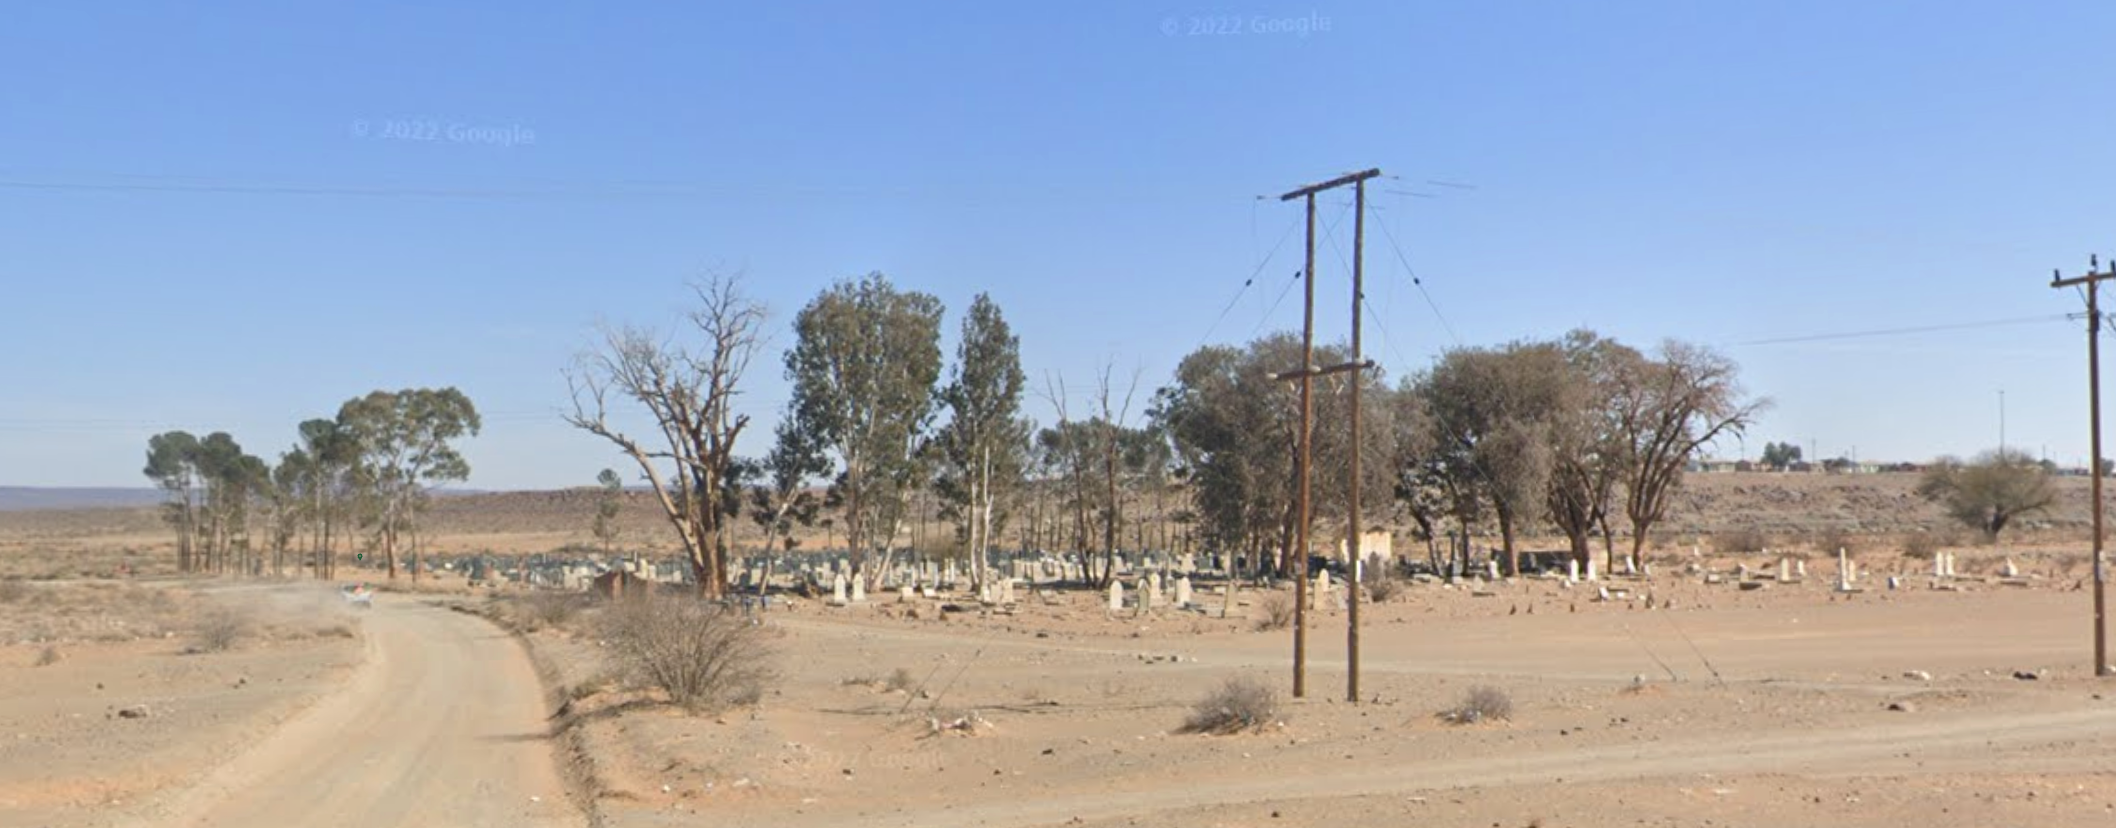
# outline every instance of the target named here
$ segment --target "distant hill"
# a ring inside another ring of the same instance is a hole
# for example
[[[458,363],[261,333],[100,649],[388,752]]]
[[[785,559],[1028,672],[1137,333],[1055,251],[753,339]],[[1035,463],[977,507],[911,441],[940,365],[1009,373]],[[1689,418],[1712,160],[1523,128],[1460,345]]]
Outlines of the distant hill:
[[[158,490],[150,488],[77,488],[55,487],[16,487],[0,486],[0,511],[66,510],[96,508],[133,508],[153,505],[161,501],[162,495]]]

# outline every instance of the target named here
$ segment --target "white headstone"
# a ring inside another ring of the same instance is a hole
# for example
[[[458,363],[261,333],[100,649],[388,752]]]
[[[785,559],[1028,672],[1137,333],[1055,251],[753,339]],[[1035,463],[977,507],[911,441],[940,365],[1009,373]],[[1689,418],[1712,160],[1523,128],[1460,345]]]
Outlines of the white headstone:
[[[865,578],[857,577],[851,578],[851,600],[856,603],[865,602],[866,598],[864,583]]]
[[[2013,560],[2010,557],[2004,560],[2002,572],[2004,578],[2018,578],[2020,573],[2018,568]]]
[[[1586,562],[1585,573],[1586,580],[1591,582],[1598,580],[1597,572],[1594,559],[1591,555]]]
[[[1577,582],[1580,577],[1580,561],[1576,558],[1567,558],[1567,580],[1570,582]]]
[[[847,602],[847,584],[844,575],[841,573],[833,576],[833,590],[832,599],[834,603],[843,604]]]
[[[1781,557],[1778,561],[1778,567],[1777,580],[1781,583],[1790,583],[1792,579],[1792,562],[1789,558]]]
[[[1942,552],[1935,552],[1933,558],[1933,574],[1935,578],[1939,578],[1946,577],[1947,573],[1946,558],[1946,553]]]
[[[914,596],[914,590],[910,585],[906,584],[899,589],[899,599],[900,603],[908,603],[912,601]]]
[[[1177,580],[1175,586],[1175,605],[1179,607],[1187,606],[1192,602],[1193,594],[1193,585],[1187,574]]]
[[[1154,609],[1156,596],[1153,590],[1142,584],[1139,589],[1136,605],[1137,611],[1142,614]]]
[[[1123,588],[1120,582],[1112,580],[1108,589],[1108,607],[1111,612],[1121,611],[1123,605]]]
[[[1807,573],[1804,559],[1796,559],[1794,563],[1795,565],[1795,574],[1797,578],[1805,579]]]
[[[1838,590],[1843,591],[1850,591],[1853,586],[1855,575],[1851,568],[1851,564],[1846,550],[1840,546],[1838,558],[1839,572]]]
[[[1004,604],[1013,604],[1015,600],[1014,587],[1012,578],[1004,578],[999,583],[999,603]]]

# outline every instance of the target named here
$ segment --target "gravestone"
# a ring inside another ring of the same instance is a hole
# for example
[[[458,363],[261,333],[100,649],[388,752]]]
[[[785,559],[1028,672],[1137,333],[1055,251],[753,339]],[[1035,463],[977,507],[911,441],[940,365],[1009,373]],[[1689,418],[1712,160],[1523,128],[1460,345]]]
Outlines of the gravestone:
[[[1186,607],[1192,603],[1193,593],[1193,585],[1188,575],[1184,575],[1176,581],[1175,590],[1175,606],[1180,607]]]
[[[1580,561],[1576,558],[1567,558],[1567,582],[1577,582],[1580,577]]]
[[[844,574],[840,573],[833,576],[832,603],[840,605],[847,603],[847,584]]]
[[[1112,580],[1108,589],[1108,608],[1110,612],[1120,611],[1123,607],[1123,588],[1120,582]]]
[[[857,603],[862,603],[866,601],[866,597],[864,583],[865,578],[857,576],[851,579],[851,601]]]

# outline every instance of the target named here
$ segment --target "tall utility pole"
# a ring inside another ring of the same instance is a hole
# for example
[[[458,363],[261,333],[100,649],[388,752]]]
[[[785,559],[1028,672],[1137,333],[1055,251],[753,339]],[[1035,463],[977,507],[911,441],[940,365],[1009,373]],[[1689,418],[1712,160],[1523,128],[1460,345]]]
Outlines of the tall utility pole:
[[[1320,369],[1314,365],[1313,348],[1315,220],[1315,197],[1318,193],[1350,184],[1359,184],[1360,206],[1363,214],[1363,181],[1380,175],[1379,169],[1369,169],[1291,191],[1281,197],[1282,202],[1300,198],[1305,200],[1306,218],[1306,236],[1303,278],[1305,288],[1302,365],[1299,369],[1274,375],[1280,380],[1300,380],[1301,412],[1299,425],[1298,494],[1295,552],[1294,667],[1291,696],[1298,698],[1305,696],[1306,617],[1309,540],[1311,517],[1312,413],[1312,385],[1315,377],[1362,369],[1357,361]],[[1355,283],[1355,319],[1358,287]],[[1356,440],[1352,452],[1358,455]],[[1356,547],[1357,538],[1349,542]]]
[[[2093,625],[2095,675],[2105,677],[2112,675],[2106,649],[2104,552],[2103,547],[2103,465],[2101,445],[2099,406],[2098,335],[2102,323],[2097,303],[2098,283],[2116,277],[2116,265],[2109,271],[2096,272],[2099,266],[2098,257],[2090,257],[2089,271],[2080,277],[2065,280],[2059,271],[2054,271],[2051,287],[2060,289],[2067,286],[2084,285],[2087,308],[2090,425],[2090,474],[2093,505],[2092,516],[2092,574],[2095,587]]]
[[[1347,588],[1348,610],[1347,643],[1347,702],[1359,702],[1359,644],[1361,584],[1364,559],[1361,530],[1361,418],[1362,414],[1361,391],[1365,374],[1360,372],[1353,374],[1350,391],[1350,435],[1351,439],[1347,547],[1351,562]],[[1364,178],[1355,182],[1355,220],[1352,268],[1351,348],[1350,361],[1356,365],[1362,361],[1361,334],[1361,309],[1363,294]]]

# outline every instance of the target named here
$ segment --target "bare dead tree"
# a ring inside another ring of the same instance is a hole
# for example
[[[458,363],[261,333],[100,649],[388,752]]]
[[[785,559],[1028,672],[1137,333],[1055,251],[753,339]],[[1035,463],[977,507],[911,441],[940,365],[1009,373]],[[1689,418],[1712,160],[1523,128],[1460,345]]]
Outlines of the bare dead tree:
[[[1112,381],[1113,365],[1105,364],[1098,377],[1098,399],[1104,443],[1106,498],[1104,505],[1104,553],[1102,577],[1096,586],[1103,589],[1116,578],[1115,561],[1118,530],[1121,518],[1121,501],[1119,494],[1118,452],[1124,429],[1123,423],[1128,419],[1140,376],[1140,369],[1134,369],[1120,405],[1112,405]]]
[[[1655,357],[1618,373],[1618,430],[1625,454],[1625,510],[1633,529],[1631,554],[1635,560],[1644,549],[1650,527],[1665,515],[1672,492],[1679,487],[1686,464],[1698,449],[1725,434],[1740,434],[1770,402],[1766,399],[1743,402],[1737,364],[1707,348],[1669,340]]]
[[[582,355],[567,377],[574,407],[566,422],[612,442],[638,465],[680,541],[702,596],[719,597],[727,591],[728,529],[740,503],[734,444],[750,418],[731,411],[739,384],[758,348],[765,309],[742,293],[738,277],[717,276],[693,288],[701,304],[688,317],[703,339],[694,351],[647,329],[628,327],[605,330],[600,348]],[[652,417],[659,433],[637,438],[610,423],[612,403],[636,405]]]

